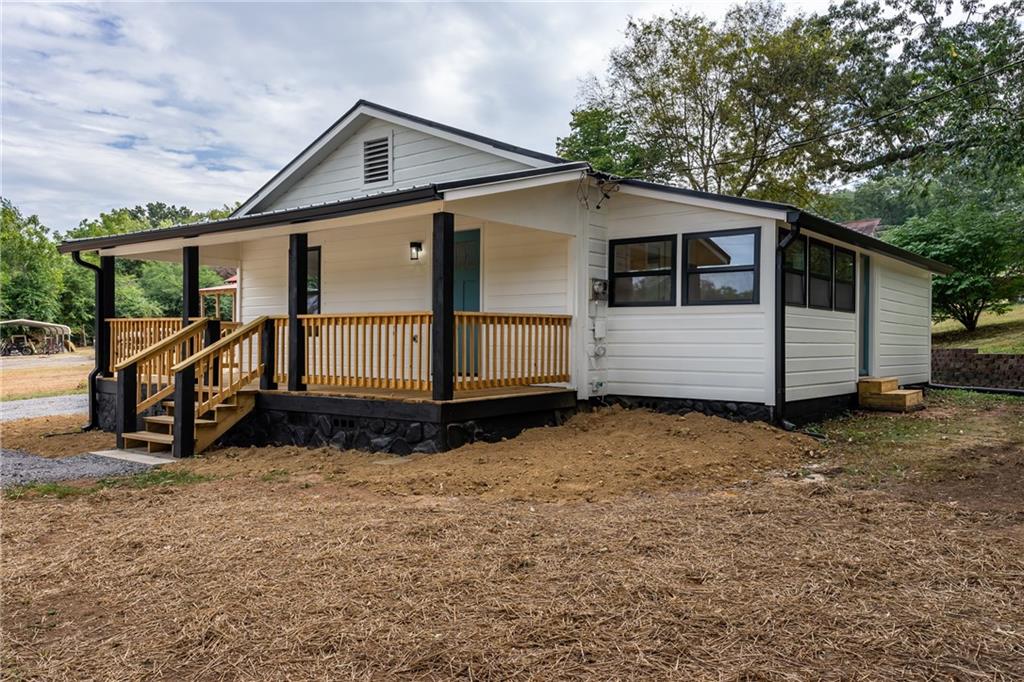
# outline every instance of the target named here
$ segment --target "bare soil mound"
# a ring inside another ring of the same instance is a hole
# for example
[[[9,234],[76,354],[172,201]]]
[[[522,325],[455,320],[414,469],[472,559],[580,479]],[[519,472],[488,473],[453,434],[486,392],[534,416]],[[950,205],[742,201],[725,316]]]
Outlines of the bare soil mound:
[[[519,437],[498,443],[475,443],[442,454],[402,457],[327,449],[311,450],[294,447],[221,449],[184,465],[197,472],[218,475],[244,474],[283,479],[298,476],[338,481],[388,495],[476,496],[499,499],[596,500],[626,493],[672,488],[699,488],[757,477],[765,471],[794,468],[817,443],[805,435],[784,432],[761,422],[739,423],[694,413],[679,416],[611,408],[577,415],[563,426],[527,430]]]

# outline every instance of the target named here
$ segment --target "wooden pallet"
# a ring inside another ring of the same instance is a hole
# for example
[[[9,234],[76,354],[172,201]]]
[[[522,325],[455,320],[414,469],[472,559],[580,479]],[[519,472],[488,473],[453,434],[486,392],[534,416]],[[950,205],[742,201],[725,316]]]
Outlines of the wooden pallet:
[[[868,409],[906,412],[924,408],[923,391],[919,389],[900,389],[898,385],[898,379],[893,377],[866,377],[859,380],[858,385],[858,400],[861,407]]]

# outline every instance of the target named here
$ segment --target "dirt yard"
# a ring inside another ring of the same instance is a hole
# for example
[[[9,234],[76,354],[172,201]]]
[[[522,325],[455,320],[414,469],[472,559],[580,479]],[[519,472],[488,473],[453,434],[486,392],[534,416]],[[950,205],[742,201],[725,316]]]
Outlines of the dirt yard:
[[[0,401],[12,400],[87,392],[87,377],[94,364],[92,349],[83,349],[72,353],[65,353],[53,355],[19,356],[0,358]]]
[[[594,679],[1020,679],[1024,667],[1024,401],[950,392],[930,395],[928,411],[909,415],[857,415],[820,425],[829,441],[703,417],[610,411],[579,416],[563,427],[535,430],[501,444],[469,446],[445,455],[408,458],[283,448],[219,450],[167,472],[164,485],[80,488],[81,495],[26,491],[4,500],[2,679]]]

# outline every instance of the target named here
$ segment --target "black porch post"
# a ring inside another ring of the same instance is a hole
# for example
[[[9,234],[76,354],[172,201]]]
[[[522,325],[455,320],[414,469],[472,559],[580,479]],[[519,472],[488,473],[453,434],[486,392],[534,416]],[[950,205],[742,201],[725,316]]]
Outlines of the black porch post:
[[[100,370],[101,376],[108,377],[114,375],[110,368],[111,336],[111,329],[109,320],[115,316],[115,260],[113,256],[100,256],[100,273],[96,298],[96,316],[95,351],[97,358],[97,366]]]
[[[183,305],[182,309],[183,325],[187,326],[192,318],[203,317],[203,312],[200,306],[199,283],[199,247],[195,246],[183,247],[182,253],[183,259],[183,282],[182,286],[183,296]]]
[[[288,373],[287,389],[291,391],[304,391],[307,387],[302,380],[305,373],[304,339],[298,316],[307,314],[308,308],[308,234],[290,234],[288,261]]]
[[[263,373],[260,377],[260,390],[276,390],[278,386],[275,380],[276,373],[275,332],[275,321],[272,319],[267,319],[264,323],[261,332],[261,337]]]
[[[184,247],[181,251],[181,322],[187,328],[190,317],[203,317],[203,312],[199,304],[199,247]]]
[[[437,400],[449,400],[453,399],[454,374],[454,215],[446,211],[433,214],[432,267],[432,306],[433,316],[431,343],[432,399]]]

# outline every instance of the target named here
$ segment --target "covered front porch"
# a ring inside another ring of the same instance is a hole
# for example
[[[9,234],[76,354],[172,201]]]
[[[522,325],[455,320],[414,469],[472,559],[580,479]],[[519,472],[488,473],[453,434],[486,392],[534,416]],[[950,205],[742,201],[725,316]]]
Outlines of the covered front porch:
[[[292,424],[313,415],[360,430],[359,420],[395,421],[445,430],[452,420],[469,421],[532,414],[525,422],[549,422],[556,411],[575,409],[574,291],[573,240],[569,235],[444,211],[393,215],[366,220],[327,220],[255,230],[226,241],[223,235],[186,241],[177,250],[142,244],[101,253],[99,299],[102,327],[98,335],[99,393],[115,398],[115,426],[122,446],[145,444],[151,449],[170,449],[178,456],[188,456],[221,439],[258,444],[280,428],[247,415],[255,410]],[[126,319],[113,316],[113,265],[116,257],[180,260],[184,263],[182,288],[185,313],[182,319]],[[199,317],[199,262],[238,267],[237,323]],[[450,447],[443,437],[424,446],[423,452]],[[240,422],[262,421],[262,437]],[[495,430],[508,433],[511,423]]]

